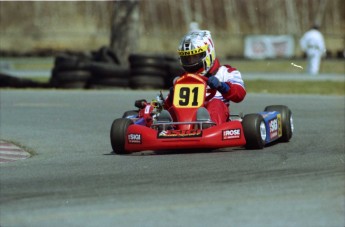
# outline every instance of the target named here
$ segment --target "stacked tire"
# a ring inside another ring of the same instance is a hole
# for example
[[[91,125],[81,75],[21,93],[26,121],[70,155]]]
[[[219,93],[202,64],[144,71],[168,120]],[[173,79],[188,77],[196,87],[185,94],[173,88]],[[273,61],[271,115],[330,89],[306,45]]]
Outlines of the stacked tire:
[[[66,53],[58,55],[55,59],[54,65],[50,82],[51,87],[60,88],[91,88],[91,89],[120,87],[125,88],[129,87],[135,89],[157,89],[170,88],[173,84],[173,80],[184,73],[183,69],[176,58],[168,55],[158,54],[132,54],[128,57],[130,68],[122,66],[116,54],[108,47],[102,47],[98,50],[90,53],[74,54],[68,54]]]
[[[167,55],[163,55],[157,54],[158,55],[140,54],[133,54],[129,56],[130,70],[130,87],[134,89],[156,89],[169,88],[172,84],[173,79],[177,76],[180,76],[184,71],[180,66],[176,58]]]
[[[179,77],[185,73],[185,71],[182,67],[180,63],[176,60],[175,61],[169,60],[167,63],[167,75],[165,79],[165,88],[169,88],[174,85],[174,80],[178,77]]]
[[[51,86],[57,88],[85,88],[88,82],[91,77],[91,74],[88,69],[87,66],[90,59],[85,56],[77,56],[66,54],[62,54],[55,57],[54,67],[52,71],[52,75],[50,81]]]
[[[34,81],[30,79],[17,77],[12,75],[10,75],[3,73],[0,72],[0,88],[45,88],[49,87],[47,83],[45,83]]]
[[[130,70],[131,74],[130,81],[130,87],[134,89],[141,89],[160,88],[164,88],[164,79],[166,75],[166,66],[165,61],[163,56],[155,55],[147,55],[133,54],[129,56]]]
[[[101,88],[124,87],[129,87],[129,69],[120,65],[120,62],[115,53],[108,47],[102,47],[97,51],[86,54],[63,54],[59,55],[55,58],[54,67],[52,71],[52,76],[50,82],[51,86],[57,88]]]
[[[92,75],[86,88],[97,89],[109,88],[118,87],[129,87],[129,68],[121,66],[120,61],[117,56],[115,52],[108,47],[101,47],[98,51],[93,53],[93,61],[89,65],[89,69]]]
[[[110,88],[119,87],[125,88],[129,86],[129,69],[121,66],[110,63],[96,62],[92,62],[89,66],[90,71],[92,75],[87,84],[86,88],[93,89],[106,89]]]

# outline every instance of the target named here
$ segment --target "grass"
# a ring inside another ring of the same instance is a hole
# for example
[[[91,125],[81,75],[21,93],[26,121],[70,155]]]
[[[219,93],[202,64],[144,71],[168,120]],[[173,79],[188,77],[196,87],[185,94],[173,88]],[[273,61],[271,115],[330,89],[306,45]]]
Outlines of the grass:
[[[10,63],[10,64],[13,69],[20,70],[50,70],[53,66],[54,62],[54,58],[52,57],[2,57],[4,58],[0,58],[0,61]]]
[[[295,65],[302,66],[304,70],[307,64],[305,59],[274,59],[258,60],[236,59],[220,59],[222,64],[229,64],[238,69],[242,72],[252,72],[269,73],[274,72],[291,73],[295,73],[297,74],[305,71],[297,67],[292,66],[291,63],[294,63]],[[14,69],[21,70],[48,70],[52,68],[54,63],[54,59],[52,57],[48,58],[43,58],[33,57],[31,58],[1,58],[0,61],[11,62]],[[328,73],[345,74],[345,65],[343,59],[324,59],[321,64],[320,73]]]
[[[31,77],[28,79],[30,79],[37,82],[42,83],[48,83],[50,79],[49,77]]]
[[[345,86],[344,82],[326,81],[275,81],[253,80],[245,81],[247,91],[250,93],[274,93],[297,94],[311,94],[334,95],[345,95]],[[223,59],[222,59],[221,60],[221,64],[229,64],[239,69],[243,73],[257,72],[260,73],[273,73],[271,72],[280,73],[291,73],[295,74],[304,73],[304,70],[297,67],[292,66],[291,63],[301,66],[305,69],[306,65],[306,60],[302,59],[278,59],[256,60]],[[53,58],[27,58],[23,59],[5,58],[3,60],[12,62],[14,68],[20,70],[50,70],[53,66]],[[322,61],[320,73],[333,73],[345,75],[345,68],[343,60],[331,59],[326,59]],[[50,78],[38,77],[33,76],[29,79],[46,84]]]
[[[273,72],[290,73],[296,73],[296,74],[305,72],[307,62],[303,59],[284,59],[250,60],[235,60],[237,59],[231,60],[232,59],[226,60],[221,60],[221,64],[229,64],[234,67],[238,69],[242,72],[254,72],[265,73],[265,72],[269,73]],[[345,67],[344,60],[331,59],[327,59],[322,61],[320,68],[320,73],[326,73],[345,74]],[[294,66],[290,63],[303,67],[303,69]]]
[[[247,93],[268,93],[291,94],[311,94],[332,95],[345,95],[345,82],[329,81],[276,81],[254,80],[250,80],[245,82]]]
[[[278,80],[280,81],[262,80],[249,80],[245,82],[246,89],[248,93],[261,93],[284,94],[310,94],[331,95],[345,95],[345,82],[335,81],[284,81]],[[31,78],[34,80],[43,83],[47,83],[49,79],[40,77],[38,78]]]

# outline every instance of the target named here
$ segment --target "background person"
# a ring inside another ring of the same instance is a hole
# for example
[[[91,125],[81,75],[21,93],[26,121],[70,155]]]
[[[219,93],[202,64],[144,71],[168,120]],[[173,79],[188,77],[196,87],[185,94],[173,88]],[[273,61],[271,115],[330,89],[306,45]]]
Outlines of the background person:
[[[304,34],[300,40],[300,44],[302,51],[306,53],[307,57],[307,72],[312,75],[317,75],[319,72],[320,67],[321,59],[325,54],[326,53],[326,49],[323,35],[322,34],[319,30],[319,26],[315,25],[311,28],[311,29]]]

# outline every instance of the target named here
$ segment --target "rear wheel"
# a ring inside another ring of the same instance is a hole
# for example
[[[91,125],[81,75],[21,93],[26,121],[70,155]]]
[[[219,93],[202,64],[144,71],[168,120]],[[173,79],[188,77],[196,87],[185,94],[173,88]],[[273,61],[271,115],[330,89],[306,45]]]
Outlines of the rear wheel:
[[[270,105],[272,106],[267,106],[264,111],[266,112],[275,111],[279,112],[281,114],[282,128],[282,134],[281,141],[286,142],[287,142],[291,139],[293,132],[294,128],[293,121],[292,113],[290,109],[286,106],[282,105]]]
[[[129,153],[125,151],[126,134],[128,127],[132,124],[133,124],[132,120],[131,120],[127,118],[118,118],[120,119],[115,119],[113,123],[112,124],[110,134],[111,145],[113,149],[114,152],[118,154],[122,154]]]
[[[244,116],[242,123],[243,128],[246,141],[246,143],[245,147],[248,149],[263,149],[267,135],[266,132],[266,126],[263,117],[259,114],[249,114]]]

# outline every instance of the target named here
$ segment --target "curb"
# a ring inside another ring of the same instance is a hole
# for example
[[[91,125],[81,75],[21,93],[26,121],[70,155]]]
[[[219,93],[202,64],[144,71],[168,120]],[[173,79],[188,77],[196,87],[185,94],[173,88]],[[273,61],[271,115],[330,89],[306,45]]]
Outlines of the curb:
[[[27,152],[25,151],[21,148],[9,142],[3,141],[4,140],[0,140],[0,164],[5,163],[12,162],[29,158],[31,155]]]

